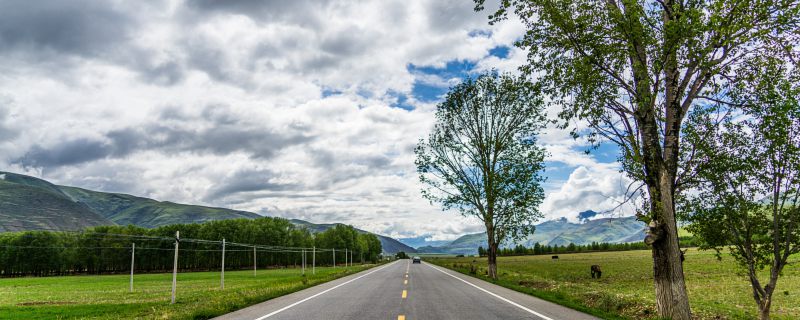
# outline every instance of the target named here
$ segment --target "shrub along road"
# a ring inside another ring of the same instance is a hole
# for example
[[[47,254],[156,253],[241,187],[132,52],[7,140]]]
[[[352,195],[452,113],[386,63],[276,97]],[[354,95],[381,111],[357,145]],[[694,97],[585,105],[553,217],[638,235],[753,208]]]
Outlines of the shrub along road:
[[[400,260],[384,266],[349,276],[240,310],[217,318],[222,320],[233,319],[268,320],[287,319],[395,319],[401,320],[422,319],[514,319],[569,320],[596,319],[592,316],[473,278],[427,263],[411,264],[411,260]]]

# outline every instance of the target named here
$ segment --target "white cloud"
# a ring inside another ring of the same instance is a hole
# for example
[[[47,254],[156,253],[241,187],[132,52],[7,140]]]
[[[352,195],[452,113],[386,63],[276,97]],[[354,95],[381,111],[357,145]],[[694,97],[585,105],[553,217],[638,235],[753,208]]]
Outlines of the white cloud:
[[[27,13],[24,17],[12,19],[18,25],[0,24],[0,165],[12,171],[40,176],[53,182],[115,192],[124,192],[170,201],[223,206],[315,222],[342,222],[393,236],[430,235],[438,240],[480,230],[481,223],[439,210],[420,197],[412,147],[427,135],[433,121],[434,103],[407,98],[416,109],[409,111],[392,107],[399,93],[410,95],[415,82],[446,88],[460,80],[408,71],[408,65],[442,67],[451,61],[475,61],[478,71],[493,68],[512,72],[526,57],[520,49],[511,49],[507,60],[487,55],[495,46],[510,46],[525,30],[515,19],[489,27],[485,12],[472,12],[472,3],[461,1],[335,1],[247,2],[173,1],[156,4],[133,2],[88,2],[38,16],[36,7],[0,12],[0,21],[12,21],[10,15]],[[552,159],[573,166],[593,167],[591,158],[562,155],[576,145],[558,130],[548,129],[541,140],[551,146]],[[563,202],[561,193],[551,193],[545,206]],[[53,30],[67,30],[76,37],[52,37]],[[588,189],[590,185],[578,185],[579,175],[567,185]],[[593,176],[600,181],[609,178],[598,172]],[[612,187],[611,181],[595,187]]]

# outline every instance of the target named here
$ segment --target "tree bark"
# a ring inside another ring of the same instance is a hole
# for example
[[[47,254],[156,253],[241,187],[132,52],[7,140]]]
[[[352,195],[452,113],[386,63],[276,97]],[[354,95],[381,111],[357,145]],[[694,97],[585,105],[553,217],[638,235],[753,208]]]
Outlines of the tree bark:
[[[498,244],[494,241],[494,237],[493,232],[487,232],[488,240],[488,276],[493,279],[497,280],[497,254]]]
[[[770,318],[771,296],[771,292],[768,292],[766,296],[761,299],[761,301],[758,301],[759,313],[759,319],[762,320],[769,320]]]
[[[665,316],[674,320],[690,320],[691,316],[680,255],[680,251],[677,233],[677,226],[675,217],[674,196],[672,190],[673,180],[666,171],[662,171],[662,176],[660,183],[660,201],[653,201],[653,205],[660,207],[655,209],[659,211],[656,223],[663,236],[652,244],[652,248],[656,302],[659,315]]]

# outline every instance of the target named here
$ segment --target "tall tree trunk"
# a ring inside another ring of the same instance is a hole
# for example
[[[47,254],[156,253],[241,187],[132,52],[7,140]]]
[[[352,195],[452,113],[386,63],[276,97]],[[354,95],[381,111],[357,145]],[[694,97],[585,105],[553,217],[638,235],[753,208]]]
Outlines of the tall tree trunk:
[[[488,247],[490,247],[488,259],[488,276],[493,279],[497,279],[497,246],[496,244],[492,244]]]
[[[488,276],[493,279],[497,279],[497,258],[498,244],[494,241],[494,237],[493,232],[487,232],[488,240],[488,253],[487,251],[488,257]]]
[[[675,320],[690,320],[691,316],[680,255],[674,204],[673,183],[674,179],[667,170],[661,170],[659,185],[656,190],[651,189],[652,208],[657,213],[654,217],[656,230],[651,230],[658,234],[652,245],[652,255],[653,259],[656,302],[659,315]]]

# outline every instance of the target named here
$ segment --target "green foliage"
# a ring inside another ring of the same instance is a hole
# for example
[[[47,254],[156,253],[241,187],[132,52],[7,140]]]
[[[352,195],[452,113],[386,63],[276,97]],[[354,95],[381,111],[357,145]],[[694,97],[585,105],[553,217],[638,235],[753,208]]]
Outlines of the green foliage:
[[[0,233],[0,276],[47,275],[114,273],[130,271],[130,250],[132,242],[136,243],[135,269],[139,272],[169,271],[173,267],[174,240],[157,240],[136,236],[159,237],[174,237],[176,231],[180,231],[181,239],[198,239],[220,241],[224,238],[228,243],[226,250],[226,269],[253,268],[252,247],[237,246],[233,243],[270,246],[351,250],[354,261],[377,261],[381,253],[380,242],[375,235],[361,233],[351,226],[339,225],[314,235],[304,228],[298,228],[286,219],[278,218],[261,218],[214,221],[201,224],[179,224],[150,229],[132,226],[101,226],[88,229],[81,233],[37,231],[10,233]],[[221,267],[221,243],[208,243],[182,242],[180,247],[179,270],[215,270]],[[292,249],[292,252],[261,252],[256,255],[258,266],[280,266],[299,265],[302,260],[302,253]],[[332,264],[332,252],[317,252],[317,264]],[[342,264],[345,260],[344,252],[337,252],[336,261]],[[310,260],[311,250],[306,250]]]
[[[703,240],[702,247],[720,250],[727,248],[743,270],[750,276],[754,296],[761,309],[768,312],[770,299],[789,255],[800,252],[800,100],[800,71],[774,59],[763,59],[751,64],[743,71],[745,81],[732,88],[731,96],[744,113],[727,114],[718,122],[711,111],[693,116],[687,136],[696,143],[695,161],[699,163],[696,194],[684,204],[692,214],[687,218],[693,223],[687,228]],[[771,274],[767,281],[759,280],[755,271],[770,266]]]
[[[406,253],[401,251],[401,252],[396,253],[395,257],[397,258],[395,259],[409,259],[409,257]]]
[[[681,132],[687,114],[702,106],[702,102],[729,101],[730,96],[722,89],[739,81],[745,63],[763,57],[796,57],[800,16],[800,2],[784,0],[742,1],[720,0],[698,1],[665,1],[523,0],[500,1],[500,7],[490,18],[492,22],[505,19],[509,13],[518,16],[526,26],[527,33],[516,45],[529,51],[527,65],[521,68],[526,74],[537,77],[555,104],[561,105],[562,126],[577,128],[575,120],[585,120],[591,129],[584,132],[573,129],[573,135],[586,134],[591,142],[609,141],[620,146],[622,169],[634,180],[641,183],[638,187],[643,209],[639,216],[650,225],[646,242],[653,245],[654,276],[660,316],[688,320],[691,316],[677,251],[678,242],[675,204],[691,177],[691,164],[679,156],[684,147]],[[476,0],[476,10],[483,9],[484,0]]]
[[[427,141],[420,141],[415,151],[417,170],[424,185],[423,196],[433,202],[441,204],[444,210],[455,209],[463,215],[476,217],[485,223],[490,240],[490,247],[495,248],[507,238],[519,239],[533,232],[533,223],[543,215],[537,209],[544,196],[540,183],[545,179],[540,176],[546,151],[536,144],[537,133],[545,124],[542,98],[538,86],[507,74],[485,73],[474,79],[468,79],[451,89],[442,103],[437,106],[435,127]]]

